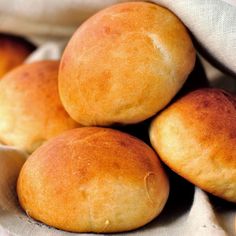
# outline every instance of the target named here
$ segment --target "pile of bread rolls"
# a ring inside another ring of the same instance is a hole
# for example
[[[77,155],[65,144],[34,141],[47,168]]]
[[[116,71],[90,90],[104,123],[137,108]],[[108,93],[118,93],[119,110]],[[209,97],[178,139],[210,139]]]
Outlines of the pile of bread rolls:
[[[187,180],[206,191],[231,202],[236,202],[236,97],[224,91],[216,89],[202,89],[194,91],[177,99],[173,99],[186,81],[195,64],[195,50],[187,30],[179,19],[170,11],[157,5],[144,2],[134,2],[115,5],[98,12],[81,25],[72,37],[67,45],[60,61],[43,61],[19,66],[2,77],[0,81],[0,141],[7,145],[12,145],[31,153],[20,173],[17,184],[19,203],[29,216],[50,226],[73,232],[92,232],[101,233],[129,231],[147,224],[161,212],[168,198],[169,190],[169,182],[161,161]],[[113,128],[130,124],[137,124],[148,119],[152,120],[148,133],[153,149],[137,138]],[[0,57],[0,72],[7,69],[1,68],[2,62]]]

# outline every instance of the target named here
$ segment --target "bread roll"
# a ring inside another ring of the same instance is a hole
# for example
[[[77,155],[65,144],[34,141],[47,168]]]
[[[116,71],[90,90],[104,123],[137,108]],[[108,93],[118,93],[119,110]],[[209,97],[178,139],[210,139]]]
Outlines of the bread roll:
[[[195,52],[190,38],[184,26],[178,18],[168,10],[157,5],[143,2],[130,2],[112,6],[101,11],[86,21],[75,33],[69,42],[62,57],[59,74],[59,92],[64,107],[73,119],[84,125],[98,125],[107,126],[115,123],[128,124],[137,123],[150,117],[167,105],[182,86],[194,66],[195,58]]]
[[[169,191],[169,185],[168,180],[157,156],[154,151],[141,141],[127,134],[107,128],[88,127],[71,130],[51,140],[34,152],[29,158],[24,165],[19,176],[17,188],[19,200],[21,205],[28,215],[48,225],[64,230],[76,232],[118,232],[131,230],[139,227],[149,222],[160,213],[166,202]]]
[[[57,80],[59,61],[42,61],[30,64],[25,64],[11,71],[0,80],[0,141],[5,144],[15,146],[28,152],[32,152],[46,140],[64,131],[78,126],[76,122],[71,119],[64,109],[59,98],[57,84]]]
[[[150,133],[151,142],[163,161],[172,169],[177,173],[204,190],[229,201],[236,202],[236,100],[234,96],[222,90],[216,89],[201,89],[187,95],[172,105],[155,118],[151,126]]]
[[[9,71],[15,67],[23,63],[27,56],[31,53],[34,48],[31,44],[24,40],[20,38],[12,36],[1,34],[0,35],[0,78]]]

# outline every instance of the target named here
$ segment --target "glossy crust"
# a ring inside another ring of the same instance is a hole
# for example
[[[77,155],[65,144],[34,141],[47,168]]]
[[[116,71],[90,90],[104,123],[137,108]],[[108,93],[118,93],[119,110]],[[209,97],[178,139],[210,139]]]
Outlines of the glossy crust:
[[[110,125],[114,123],[130,124],[142,121],[153,115],[161,109],[169,102],[182,86],[193,67],[195,62],[195,52],[190,38],[184,26],[176,16],[166,9],[150,3],[140,2],[132,2],[115,5],[101,11],[86,21],[75,33],[68,44],[62,57],[59,74],[59,90],[63,105],[73,119],[84,125]]]
[[[27,57],[32,52],[34,48],[31,44],[20,38],[6,35],[2,34],[0,34],[0,78],[9,71],[19,65],[22,64]]]
[[[18,181],[17,190],[20,203],[28,215],[51,226],[64,230],[79,232],[119,232],[131,230],[139,227],[149,222],[160,213],[166,202],[169,191],[169,183],[167,178],[155,152],[143,142],[127,134],[110,129],[93,127],[88,128],[80,128],[69,131],[48,142],[33,153],[26,162],[21,171]]]
[[[234,96],[222,90],[216,89],[201,89],[187,95],[172,105],[155,118],[151,126],[150,133],[151,142],[163,161],[173,170],[188,180],[206,191],[229,201],[236,202],[236,100]]]
[[[15,146],[28,152],[32,152],[33,151],[46,140],[64,131],[79,126],[69,116],[64,109],[60,101],[58,93],[57,81],[59,61],[43,61],[35,63],[22,65],[5,75],[0,82],[0,141],[5,144]]]

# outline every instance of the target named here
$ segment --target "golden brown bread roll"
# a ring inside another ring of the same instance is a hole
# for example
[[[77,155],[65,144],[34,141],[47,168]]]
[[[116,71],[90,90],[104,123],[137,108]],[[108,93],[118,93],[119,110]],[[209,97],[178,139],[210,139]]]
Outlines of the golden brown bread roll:
[[[64,131],[79,126],[69,116],[64,109],[60,101],[58,93],[57,80],[59,61],[42,61],[35,63],[22,65],[5,75],[0,81],[0,141],[5,144],[15,146],[28,152],[32,152],[33,151],[46,140]]]
[[[28,159],[24,165],[19,176],[18,181],[17,189],[19,200],[21,205],[28,215],[51,226],[64,230],[79,232],[118,232],[131,230],[146,224],[159,214],[165,205],[169,191],[169,183],[167,178],[155,152],[143,142],[127,134],[112,129],[92,127],[88,127],[71,130],[49,141],[34,152]]]
[[[32,51],[34,47],[31,44],[20,38],[12,36],[1,34],[0,35],[0,78],[9,71],[15,67],[23,63],[26,58]]]
[[[217,196],[232,202],[236,202],[236,98],[223,90],[215,89],[202,89],[189,94],[173,104],[154,119],[150,131],[150,139],[153,146],[166,164],[177,173],[201,188]]]
[[[151,117],[168,103],[182,86],[194,66],[195,58],[195,52],[190,38],[184,26],[178,18],[168,10],[154,4],[142,2],[132,2],[115,5],[101,11],[89,19],[78,29],[69,42],[62,57],[59,74],[59,92],[64,107],[73,119],[84,125],[108,125],[116,123],[128,124],[137,123]]]

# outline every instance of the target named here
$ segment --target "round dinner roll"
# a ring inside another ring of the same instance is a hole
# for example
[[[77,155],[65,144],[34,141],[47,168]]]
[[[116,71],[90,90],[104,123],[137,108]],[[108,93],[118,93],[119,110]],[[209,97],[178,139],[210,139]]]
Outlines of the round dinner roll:
[[[15,67],[21,64],[22,64],[29,54],[33,51],[34,47],[29,43],[21,38],[13,36],[2,34],[0,34],[0,78],[9,71]]]
[[[64,107],[73,119],[86,126],[93,125],[106,126],[114,124],[131,124],[140,122],[152,116],[168,104],[185,82],[195,63],[195,50],[186,29],[182,23],[172,12],[155,4],[144,2],[130,2],[111,6],[97,13],[80,26],[69,42],[62,57],[59,72],[59,92]]]
[[[13,70],[4,76],[0,81],[0,142],[8,145],[12,145],[28,152],[32,152],[46,140],[64,131],[79,126],[76,122],[71,119],[64,109],[60,101],[58,93],[58,78],[57,80],[59,63],[58,61],[42,61],[30,64],[24,64]]]
[[[160,156],[163,161],[174,171],[191,182],[204,190],[228,201],[236,202],[236,97],[220,89],[202,89],[193,92],[187,95],[173,104],[154,119],[150,129],[150,139],[153,146]]]
[[[64,230],[76,232],[94,232],[98,233],[119,232],[132,230],[144,225],[157,216],[163,208],[167,200],[169,191],[169,184],[168,179],[155,152],[141,140],[122,132],[106,128],[90,127],[85,127],[69,131],[49,141],[34,152],[25,163],[21,171],[18,179],[17,190],[20,204],[29,216],[48,225]]]

